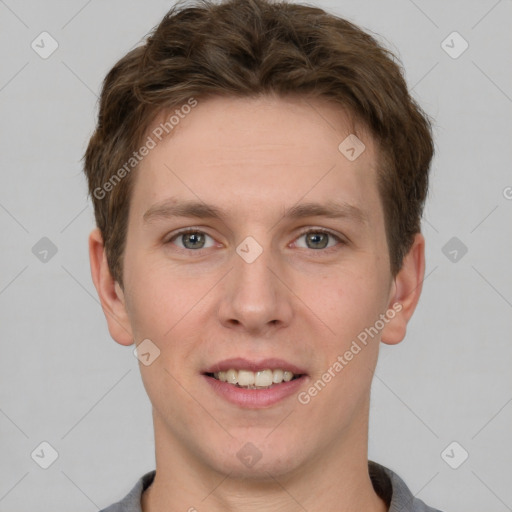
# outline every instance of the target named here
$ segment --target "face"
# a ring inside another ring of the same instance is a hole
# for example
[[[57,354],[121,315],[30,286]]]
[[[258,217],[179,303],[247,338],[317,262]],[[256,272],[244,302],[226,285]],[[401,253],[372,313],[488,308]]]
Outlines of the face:
[[[369,391],[381,337],[399,321],[400,313],[391,314],[398,287],[391,275],[382,206],[376,180],[377,153],[372,138],[358,131],[365,149],[354,161],[337,147],[352,131],[343,110],[324,101],[265,97],[256,99],[213,98],[198,103],[173,132],[148,153],[137,170],[131,201],[124,262],[124,291],[117,286],[125,332],[110,328],[115,339],[124,345],[150,339],[151,365],[139,364],[143,381],[153,406],[156,442],[190,465],[240,476],[262,477],[268,472],[278,475],[306,472],[319,461],[356,450],[366,443]]]

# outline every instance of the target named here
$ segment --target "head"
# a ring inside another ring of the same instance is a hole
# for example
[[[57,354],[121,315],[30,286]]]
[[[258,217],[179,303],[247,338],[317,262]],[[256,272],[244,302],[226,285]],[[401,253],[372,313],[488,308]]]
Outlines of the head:
[[[429,119],[410,96],[398,61],[371,36],[349,22],[313,7],[260,0],[234,0],[218,4],[200,2],[189,8],[178,6],[170,11],[142,45],[125,55],[106,76],[101,96],[98,123],[85,154],[85,167],[97,225],[90,238],[91,269],[113,339],[124,345],[150,340],[158,355],[150,365],[141,364],[142,377],[153,406],[157,437],[197,464],[242,475],[299,471],[346,440],[346,450],[365,440],[370,386],[380,343],[400,343],[419,297],[424,269],[424,241],[419,229],[433,148]],[[292,397],[247,408],[221,397],[211,376],[230,358],[241,358],[253,364],[279,359],[302,375]],[[244,466],[236,455],[249,442],[263,455],[257,466]]]

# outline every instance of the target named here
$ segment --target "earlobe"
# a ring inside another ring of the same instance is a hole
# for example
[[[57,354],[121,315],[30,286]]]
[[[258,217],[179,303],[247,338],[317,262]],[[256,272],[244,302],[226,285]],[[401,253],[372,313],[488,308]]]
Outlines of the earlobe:
[[[130,345],[134,342],[128,315],[123,292],[120,286],[113,278],[109,269],[101,233],[99,229],[95,228],[89,235],[89,252],[91,272],[92,278],[100,300],[102,308],[106,318],[111,337],[117,342],[122,345]]]
[[[394,311],[394,315],[389,314],[390,320],[385,326],[380,337],[382,342],[390,345],[399,343],[404,339],[406,332],[407,324],[412,316],[418,303],[421,294],[425,268],[425,241],[422,233],[416,233],[411,249],[404,258],[401,269],[395,277],[388,306],[388,312]]]

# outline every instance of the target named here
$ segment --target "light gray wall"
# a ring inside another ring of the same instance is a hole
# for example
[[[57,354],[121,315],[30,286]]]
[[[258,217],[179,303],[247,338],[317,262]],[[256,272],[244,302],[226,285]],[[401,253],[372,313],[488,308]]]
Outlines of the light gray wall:
[[[0,271],[0,511],[55,510],[95,511],[124,496],[142,474],[154,467],[151,413],[131,347],[122,347],[111,340],[90,276],[86,239],[94,224],[80,162],[95,121],[97,96],[103,78],[112,65],[156,24],[172,4],[162,1],[82,0],[45,2],[0,0],[0,106],[1,110]],[[511,264],[512,176],[511,170],[512,69],[510,65],[512,4],[511,0],[443,0],[327,1],[311,1],[384,36],[385,44],[400,55],[416,99],[435,118],[437,153],[433,165],[430,194],[423,223],[427,244],[427,276],[419,309],[412,320],[406,341],[395,347],[383,346],[373,387],[370,433],[370,457],[398,472],[417,496],[434,506],[449,511],[483,510],[487,512],[512,510],[511,462],[512,390],[512,277]],[[30,455],[45,440],[58,452],[58,458],[46,471],[37,465]],[[46,30],[60,45],[48,59],[41,58],[30,46]],[[33,247],[45,236],[56,246],[56,254],[43,263],[33,253]],[[458,58],[453,58],[440,46],[444,39],[452,55],[461,49],[462,40],[449,35],[456,30],[470,45]],[[453,236],[468,248],[464,257],[456,246],[443,249]],[[470,456],[457,470],[448,466],[458,462],[464,448]],[[458,444],[443,460],[441,454],[453,440]]]

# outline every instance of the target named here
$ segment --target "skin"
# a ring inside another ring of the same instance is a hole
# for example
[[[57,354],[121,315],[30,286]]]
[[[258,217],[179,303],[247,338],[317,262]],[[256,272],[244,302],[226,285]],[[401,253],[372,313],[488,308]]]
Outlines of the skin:
[[[367,470],[368,423],[370,388],[380,343],[399,344],[420,296],[424,271],[424,238],[418,233],[397,277],[391,275],[383,212],[376,181],[377,150],[372,137],[360,128],[357,133],[367,149],[352,163],[337,148],[354,129],[341,107],[323,101],[263,96],[256,99],[212,98],[200,102],[172,133],[145,157],[137,171],[131,202],[124,262],[124,290],[114,281],[108,269],[101,235],[96,228],[89,237],[91,270],[112,338],[123,346],[149,339],[160,349],[160,355],[150,366],[139,365],[143,382],[153,406],[157,470],[154,482],[141,498],[144,512],[167,510],[257,511],[264,505],[266,511],[387,510],[384,502],[375,494]],[[209,365],[231,357],[254,359],[279,357],[306,369],[308,376],[300,391],[306,391],[350,346],[353,340],[398,302],[403,308],[307,405],[299,403],[295,394],[275,405],[255,410],[231,405],[213,391],[200,373]],[[226,219],[161,218],[145,223],[142,216],[151,206],[170,197],[199,200],[228,210]],[[305,201],[346,201],[366,214],[366,223],[349,218],[335,219],[318,216],[292,220],[282,218],[285,209]],[[236,248],[248,235],[254,238],[264,251],[250,264],[236,253]],[[255,445],[263,457],[253,466],[247,468],[235,454],[248,442]],[[345,243],[329,236],[327,248],[301,231],[322,227],[339,236]],[[207,235],[202,244],[183,236],[171,239],[179,228],[194,227]]]

